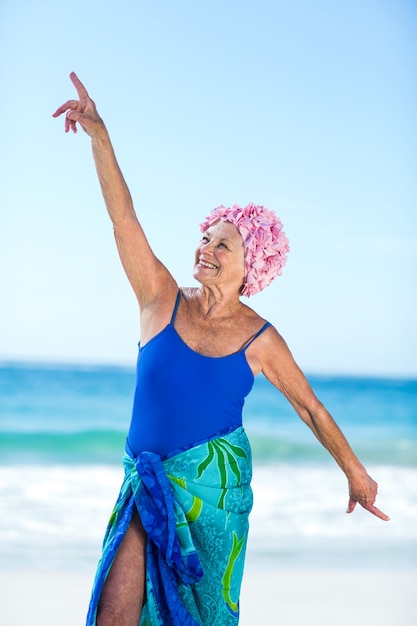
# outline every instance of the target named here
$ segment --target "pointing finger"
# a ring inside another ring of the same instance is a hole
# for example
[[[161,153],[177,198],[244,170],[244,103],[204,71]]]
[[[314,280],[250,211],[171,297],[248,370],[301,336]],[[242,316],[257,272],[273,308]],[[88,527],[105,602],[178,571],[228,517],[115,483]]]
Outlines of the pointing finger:
[[[80,100],[83,99],[88,99],[89,97],[88,93],[86,89],[83,84],[75,73],[76,72],[71,72],[70,74],[70,78],[76,89]]]
[[[383,520],[384,521],[389,521],[390,519],[389,517],[376,507],[372,505],[362,505],[363,507],[364,508],[377,517]]]

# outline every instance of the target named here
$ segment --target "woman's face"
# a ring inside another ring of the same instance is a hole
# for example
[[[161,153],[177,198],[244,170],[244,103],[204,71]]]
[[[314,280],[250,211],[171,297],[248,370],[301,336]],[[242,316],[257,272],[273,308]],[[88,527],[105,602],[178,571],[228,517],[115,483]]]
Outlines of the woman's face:
[[[230,222],[220,220],[220,221],[210,226],[203,234],[199,245],[196,251],[196,255],[194,271],[194,278],[204,285],[228,285],[235,286],[238,291],[243,284],[245,275],[244,258],[244,247],[242,238],[236,226]]]

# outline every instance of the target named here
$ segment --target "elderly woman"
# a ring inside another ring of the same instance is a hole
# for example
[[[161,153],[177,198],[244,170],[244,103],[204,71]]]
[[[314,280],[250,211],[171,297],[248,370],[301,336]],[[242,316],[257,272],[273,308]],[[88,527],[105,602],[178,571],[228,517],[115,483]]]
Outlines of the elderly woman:
[[[289,247],[280,221],[272,211],[253,205],[216,208],[201,225],[202,235],[195,254],[194,276],[201,286],[180,289],[172,275],[153,253],[135,213],[131,197],[116,160],[108,132],[86,90],[74,72],[70,77],[78,93],[78,100],[68,100],[53,115],[65,114],[65,130],[76,132],[78,122],[92,140],[93,154],[102,191],[113,226],[121,261],[139,303],[141,336],[132,418],[126,444],[124,482],[106,532],[87,619],[88,626],[202,625],[219,626],[238,624],[240,590],[248,530],[248,516],[252,507],[250,448],[242,426],[242,408],[255,376],[261,372],[289,401],[296,411],[347,476],[349,490],[348,513],[358,504],[383,520],[390,519],[374,506],[378,485],[371,479],[329,413],[318,400],[276,329],[240,300],[241,295],[251,296],[262,289],[281,273]]]

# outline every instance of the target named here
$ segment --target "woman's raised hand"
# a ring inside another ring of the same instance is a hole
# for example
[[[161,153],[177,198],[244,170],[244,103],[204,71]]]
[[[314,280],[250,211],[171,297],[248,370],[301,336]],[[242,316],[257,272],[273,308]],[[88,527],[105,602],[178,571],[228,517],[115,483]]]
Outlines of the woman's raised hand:
[[[72,130],[75,134],[77,131],[77,121],[85,132],[91,137],[95,136],[99,130],[104,129],[104,124],[97,111],[94,101],[90,98],[86,89],[75,73],[71,72],[70,78],[77,91],[79,100],[69,100],[59,107],[52,116],[57,117],[65,113],[65,132]]]

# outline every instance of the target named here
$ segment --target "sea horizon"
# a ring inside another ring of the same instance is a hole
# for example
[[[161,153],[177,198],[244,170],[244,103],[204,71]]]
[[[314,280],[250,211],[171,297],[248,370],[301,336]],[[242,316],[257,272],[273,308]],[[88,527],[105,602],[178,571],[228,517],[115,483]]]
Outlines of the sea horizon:
[[[0,356],[0,368],[11,367],[21,368],[52,369],[84,369],[88,370],[93,369],[106,369],[135,370],[136,365],[135,354],[131,359],[121,360],[104,360],[89,358],[75,359],[71,358],[16,357]],[[313,377],[322,378],[358,378],[384,380],[402,380],[417,381],[417,371],[389,371],[385,370],[381,372],[375,371],[361,371],[359,368],[355,370],[341,369],[342,368],[325,369],[318,368],[313,370],[301,368],[307,378]]]

